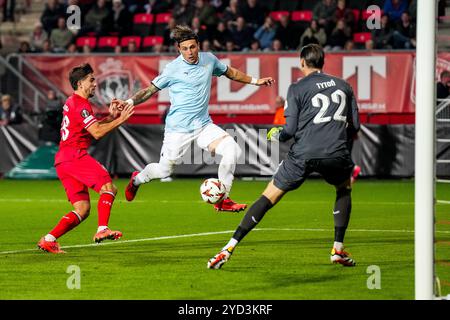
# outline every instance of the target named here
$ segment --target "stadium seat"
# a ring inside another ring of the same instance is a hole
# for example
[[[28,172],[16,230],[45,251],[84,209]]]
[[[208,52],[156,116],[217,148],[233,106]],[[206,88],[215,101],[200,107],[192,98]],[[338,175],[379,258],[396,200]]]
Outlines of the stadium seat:
[[[155,24],[155,30],[154,34],[158,36],[162,36],[164,35],[164,31],[172,15],[171,13],[160,13],[156,15]]]
[[[273,11],[269,13],[270,17],[275,21],[280,21],[281,16],[285,15],[289,16],[289,11]]]
[[[152,34],[152,28],[154,20],[154,15],[152,14],[140,13],[133,15],[133,34],[138,35],[144,37],[144,36],[148,36]]]
[[[80,37],[76,39],[76,45],[78,49],[82,49],[85,45],[87,45],[93,50],[95,49],[97,42],[97,38],[95,37],[91,37],[88,36],[84,37]]]
[[[353,40],[355,44],[363,44],[367,41],[372,39],[372,34],[369,32],[358,32],[353,34]]]
[[[114,52],[115,47],[119,44],[119,39],[118,37],[108,36],[102,36],[104,37],[99,37],[97,45],[97,50],[101,52]]]
[[[355,23],[358,23],[360,19],[361,11],[358,9],[352,9],[353,15],[354,15]]]
[[[300,1],[286,0],[279,0],[279,3],[278,10],[283,11],[287,11],[291,12],[296,10],[299,9],[299,5]]]
[[[313,12],[309,10],[304,10],[300,11],[295,11],[291,13],[291,20],[294,26],[303,30],[304,30],[309,26],[311,21],[313,17]]]
[[[141,37],[137,36],[123,36],[120,41],[120,47],[121,45],[122,49],[127,48],[128,45],[130,41],[134,41],[136,45],[136,47],[138,51],[140,50],[141,42]]]
[[[154,46],[158,44],[163,44],[164,38],[161,36],[148,36],[143,39],[143,40],[141,48],[141,51],[147,52],[151,52],[152,51]]]

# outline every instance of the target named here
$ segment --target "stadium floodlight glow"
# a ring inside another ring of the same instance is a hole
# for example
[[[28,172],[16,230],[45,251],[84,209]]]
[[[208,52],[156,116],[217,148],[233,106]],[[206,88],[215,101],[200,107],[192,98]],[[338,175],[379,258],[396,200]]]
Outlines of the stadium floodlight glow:
[[[436,1],[418,0],[417,11],[416,85],[415,156],[415,296],[416,300],[430,300],[434,298],[434,190],[435,165],[435,142],[434,138],[435,132],[435,75],[436,53],[435,41],[436,31]]]

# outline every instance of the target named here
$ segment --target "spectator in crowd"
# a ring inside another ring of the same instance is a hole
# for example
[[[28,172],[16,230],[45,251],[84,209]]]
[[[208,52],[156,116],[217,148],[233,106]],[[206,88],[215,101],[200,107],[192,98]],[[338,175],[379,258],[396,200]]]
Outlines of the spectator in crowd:
[[[300,39],[300,46],[302,47],[308,44],[313,43],[323,46],[325,45],[327,40],[327,36],[323,28],[319,26],[318,21],[313,19],[310,24],[310,25],[305,31],[302,35]]]
[[[137,13],[139,6],[142,2],[142,0],[122,0],[123,4],[126,6],[130,13],[135,14],[133,13]]]
[[[194,15],[194,8],[191,4],[190,0],[180,0],[180,2],[176,5],[175,6],[172,13],[173,18],[175,18],[176,24],[181,25],[190,25],[193,17]]]
[[[437,83],[436,88],[436,98],[438,99],[437,103],[439,104],[441,102],[440,99],[444,99],[448,97],[450,94],[450,71],[444,70],[440,75],[440,81]]]
[[[163,44],[157,43],[159,44],[155,44],[152,49],[152,52],[157,54],[161,54],[161,53],[165,52]]]
[[[337,3],[335,15],[335,20],[334,18],[335,23],[342,19],[344,20],[347,26],[351,28],[351,32],[357,28],[356,21],[354,14],[352,10],[346,6],[346,0],[338,0]]]
[[[212,51],[211,44],[211,42],[207,39],[205,39],[201,44],[201,51],[206,52]]]
[[[93,51],[92,50],[90,46],[86,44],[86,45],[83,46],[82,51],[83,54],[89,54]]]
[[[43,30],[43,26],[41,22],[37,22],[34,26],[34,29],[30,35],[29,39],[30,45],[33,51],[40,52],[42,51],[42,46],[43,48],[44,41],[48,39],[48,37],[47,33]]]
[[[60,16],[64,16],[66,13],[63,5],[59,4],[57,0],[47,0],[47,2],[45,6],[44,12],[42,13],[41,20],[44,30],[49,34],[51,33],[51,30],[57,28],[57,23],[58,19]]]
[[[14,12],[15,8],[16,0],[4,0],[3,3],[3,22],[5,22],[9,21],[14,22],[15,20]]]
[[[274,116],[273,123],[275,125],[284,125],[286,124],[286,120],[284,114],[285,100],[283,97],[279,96],[277,96],[275,100],[276,111]]]
[[[212,39],[213,45],[214,50],[221,51],[225,50],[225,47],[226,41],[231,39],[231,35],[229,30],[227,28],[225,22],[221,21],[219,21],[216,28],[213,33],[212,35]]]
[[[374,29],[372,32],[372,39],[374,42],[374,48],[377,49],[392,49],[392,45],[391,44],[393,31],[391,27],[388,15],[384,14],[381,17],[381,28],[379,29]]]
[[[172,16],[169,20],[167,25],[164,30],[163,37],[164,38],[163,43],[163,51],[176,52],[175,43],[175,42],[172,36],[173,36],[173,31],[177,24],[175,18]]]
[[[67,48],[67,53],[78,53],[78,51],[77,47],[75,43],[70,43]]]
[[[111,14],[109,9],[106,4],[106,0],[97,0],[96,2],[86,14],[84,25],[85,23],[84,30],[86,32],[94,32],[98,35],[104,34],[106,30],[108,30],[109,25],[112,22],[108,20]]]
[[[253,39],[250,46],[250,51],[255,52],[261,51],[261,47],[259,41],[257,39]]]
[[[214,7],[217,13],[218,12],[223,12],[225,9],[229,1],[230,0],[210,0],[210,5]]]
[[[130,35],[130,26],[132,22],[132,17],[126,6],[122,2],[122,0],[112,0],[112,8],[110,17],[107,19],[110,21],[111,27],[110,31],[117,32],[119,36]]]
[[[272,42],[270,49],[270,51],[272,51],[276,52],[281,51],[283,50],[283,46],[282,42],[278,39],[274,39]],[[268,51],[267,49],[264,51]]]
[[[402,14],[404,12],[408,9],[408,4],[407,0],[386,0],[383,7],[383,13],[387,15],[388,15],[390,21],[395,23],[395,22],[399,21]]]
[[[413,23],[416,23],[417,11],[417,0],[411,0],[410,5],[409,3],[408,11],[410,15],[411,19]]]
[[[21,41],[20,44],[18,52],[19,54],[26,53],[31,53],[32,51],[30,45],[28,41]]]
[[[411,49],[415,48],[416,44],[416,27],[411,21],[409,13],[406,11],[402,13],[400,21],[397,21],[396,28],[393,32],[392,38],[393,42],[394,49]]]
[[[238,1],[239,0],[230,0],[229,5],[225,10],[223,16],[223,20],[226,24],[228,29],[231,30],[235,21],[236,21],[238,17],[242,16]]]
[[[201,43],[205,40],[208,39],[208,35],[206,30],[206,26],[202,26],[200,21],[199,17],[194,17],[192,20],[191,29],[197,34],[199,41],[199,43]]]
[[[134,53],[138,52],[138,50],[136,42],[134,40],[130,40],[128,43],[127,48],[127,52],[130,53]]]
[[[327,39],[327,45],[324,49],[327,51],[331,50],[332,51],[342,50],[344,47],[346,42],[350,39],[352,34],[351,29],[351,28],[347,26],[345,21],[344,19],[340,19],[339,21],[338,19],[336,26],[331,33],[331,34]]]
[[[53,53],[53,50],[52,45],[49,39],[48,39],[43,42],[42,51],[42,53]]]
[[[225,47],[225,51],[228,52],[232,52],[237,51],[237,48],[233,40],[229,40],[227,41],[226,42]]]
[[[323,28],[328,35],[334,27],[333,21],[335,18],[336,8],[336,4],[334,0],[323,0],[317,4],[313,10],[313,19],[317,21],[320,27]]]
[[[53,90],[48,90],[47,95],[46,107],[43,113],[39,131],[39,139],[42,143],[51,142],[58,145],[60,138],[60,131],[63,112],[63,105],[62,101],[58,98]]]
[[[117,54],[121,54],[122,52],[122,47],[120,45],[116,45],[114,49],[114,53]]]
[[[372,51],[374,48],[374,41],[370,39],[366,41],[365,44],[365,50],[368,51]]]
[[[9,94],[5,94],[1,97],[0,120],[0,125],[7,125],[18,124],[22,123],[23,119],[21,108],[17,105],[12,103],[12,98]]]
[[[351,51],[355,49],[355,42],[354,44],[353,40],[347,40],[344,46],[344,50],[349,51]]]
[[[297,48],[298,46],[298,41],[297,37],[293,37],[292,35],[293,31],[294,30],[292,24],[291,26],[289,15],[281,15],[280,19],[276,28],[276,30],[275,39],[279,39],[283,44],[285,50],[293,50]]]
[[[263,50],[271,47],[273,39],[275,38],[276,30],[275,31],[275,26],[271,17],[267,16],[263,25],[257,29],[253,36],[255,39],[259,40],[261,47]]]
[[[259,4],[257,0],[246,0],[244,4],[241,9],[241,13],[243,17],[248,24],[250,28],[254,31],[260,26],[264,23],[264,19],[266,15],[266,13],[262,6]]]
[[[164,0],[147,0],[147,3],[143,5],[143,9],[139,11],[144,13],[153,14],[155,14],[167,12],[170,10],[171,2],[172,1]]]
[[[238,17],[234,27],[232,28],[231,33],[232,40],[235,44],[235,48],[242,51],[243,50],[248,50],[250,47],[251,42],[253,39],[253,34],[252,30],[248,27],[247,27],[245,19],[242,17]]]
[[[199,20],[201,25],[205,25],[208,29],[211,29],[216,23],[216,13],[214,7],[211,6],[207,1],[203,0],[196,0],[195,2],[195,6],[194,17],[197,17]]]
[[[66,24],[66,19],[63,17],[59,17],[58,20],[58,28],[53,30],[52,31],[50,35],[50,40],[53,46],[53,51],[59,53],[66,52],[68,45],[72,42],[73,38],[73,36],[72,32],[67,29]]]

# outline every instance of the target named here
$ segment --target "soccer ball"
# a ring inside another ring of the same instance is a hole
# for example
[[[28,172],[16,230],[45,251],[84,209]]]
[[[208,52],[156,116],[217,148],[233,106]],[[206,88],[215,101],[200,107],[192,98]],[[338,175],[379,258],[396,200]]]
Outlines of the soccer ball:
[[[225,197],[226,191],[225,187],[221,181],[215,178],[210,178],[208,179],[207,179],[201,184],[200,189],[200,193],[203,200],[208,203],[213,204],[214,204],[220,201]]]

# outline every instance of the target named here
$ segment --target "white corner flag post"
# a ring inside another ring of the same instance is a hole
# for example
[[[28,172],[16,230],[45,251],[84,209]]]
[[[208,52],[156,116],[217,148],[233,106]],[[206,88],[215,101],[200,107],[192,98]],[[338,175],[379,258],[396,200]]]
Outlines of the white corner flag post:
[[[434,298],[434,205],[435,151],[435,94],[436,34],[436,0],[418,0],[417,13],[416,83],[415,139],[415,300],[430,300]]]

